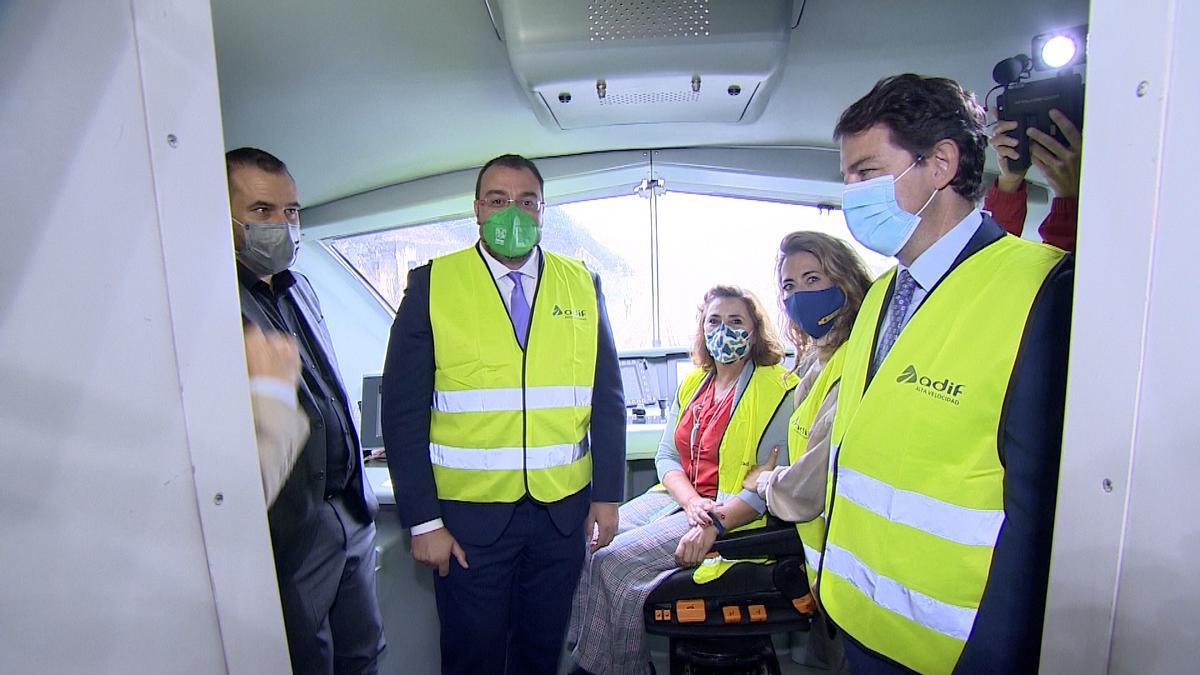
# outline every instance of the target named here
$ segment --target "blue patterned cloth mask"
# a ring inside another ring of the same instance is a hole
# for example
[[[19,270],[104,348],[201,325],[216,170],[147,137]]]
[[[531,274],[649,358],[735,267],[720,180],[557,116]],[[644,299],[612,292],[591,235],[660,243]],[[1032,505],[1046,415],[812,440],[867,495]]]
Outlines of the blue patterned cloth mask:
[[[894,179],[890,174],[843,186],[842,210],[851,234],[865,247],[886,256],[895,256],[908,241],[921,221],[920,215],[931,202],[940,190],[935,190],[924,205],[915,214],[905,211],[897,202],[894,184],[922,160],[919,155],[916,161]]]
[[[834,325],[839,312],[845,304],[845,295],[839,287],[831,286],[830,288],[816,291],[798,291],[787,297],[784,302],[789,318],[813,339],[819,339],[825,336]]]
[[[724,364],[732,364],[746,356],[750,348],[750,330],[732,328],[723,323],[705,334],[706,346],[711,356],[718,362]]]

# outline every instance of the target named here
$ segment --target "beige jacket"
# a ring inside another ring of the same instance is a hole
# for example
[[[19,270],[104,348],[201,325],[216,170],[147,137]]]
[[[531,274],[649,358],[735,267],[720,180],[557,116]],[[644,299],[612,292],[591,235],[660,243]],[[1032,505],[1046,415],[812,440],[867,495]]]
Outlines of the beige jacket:
[[[297,406],[295,390],[273,379],[256,377],[251,379],[251,400],[264,494],[268,508],[274,502],[289,475],[308,437],[309,431],[308,417]],[[283,394],[290,392],[290,399]]]
[[[804,522],[814,519],[823,512],[830,451],[830,439],[839,387],[836,383],[819,407],[810,431],[806,451],[796,463],[759,474],[756,486],[757,493],[766,500],[769,511],[781,519],[796,522]],[[802,358],[797,371],[801,378],[795,390],[795,404],[797,408],[808,394],[824,366],[814,351]]]

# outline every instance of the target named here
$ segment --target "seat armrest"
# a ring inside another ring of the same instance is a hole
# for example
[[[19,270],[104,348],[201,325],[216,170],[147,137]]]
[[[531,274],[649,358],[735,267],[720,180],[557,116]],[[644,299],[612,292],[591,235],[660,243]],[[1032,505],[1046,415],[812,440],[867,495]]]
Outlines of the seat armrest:
[[[769,515],[766,527],[730,532],[716,540],[712,550],[726,559],[773,558],[803,556],[803,547],[794,523],[784,521]]]

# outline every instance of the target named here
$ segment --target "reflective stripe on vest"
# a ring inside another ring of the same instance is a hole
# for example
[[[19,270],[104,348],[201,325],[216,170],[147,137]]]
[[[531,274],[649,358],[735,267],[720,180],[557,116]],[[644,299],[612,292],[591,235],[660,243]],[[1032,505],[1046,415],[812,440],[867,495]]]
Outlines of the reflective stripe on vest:
[[[759,445],[772,419],[798,381],[797,377],[781,365],[756,366],[745,389],[736,402],[718,450],[718,501],[723,502],[737,495],[742,490],[742,482],[751,467],[756,464]],[[691,403],[710,373],[697,368],[690,373],[679,387],[677,401],[680,411]],[[709,559],[692,573],[695,583],[706,583],[720,577],[735,561]],[[761,527],[766,523],[764,515],[736,529],[740,530]]]
[[[827,543],[819,581],[819,601],[833,621],[864,646],[921,673],[951,672],[970,633],[988,576],[994,544],[1004,521],[1004,469],[999,460],[1000,422],[1009,383],[1031,308],[1047,277],[1064,253],[1007,235],[972,255],[944,278],[913,315],[867,386],[867,374],[894,270],[877,280],[866,296],[847,346],[832,436],[831,474],[827,498]]]
[[[430,443],[430,455],[432,463],[437,466],[458,469],[516,471],[527,469],[543,469],[567,465],[580,459],[587,453],[582,444],[569,444],[523,448],[522,447],[469,449]]]
[[[914,622],[956,639],[965,641],[971,630],[976,612],[972,609],[947,604],[909,588],[893,579],[883,576],[864,564],[848,551],[830,542],[825,553],[824,569],[849,581],[856,589],[879,605]]]
[[[846,351],[844,343],[831,356],[815,379],[803,401],[797,406],[789,421],[788,448],[788,463],[794,465],[808,449],[808,439],[819,409],[841,377]],[[823,511],[817,518],[807,522],[797,523],[796,527],[805,552],[806,572],[810,586],[814,586],[820,565],[825,535],[825,515]]]
[[[547,386],[530,388],[523,390],[520,387],[458,391],[435,391],[433,407],[439,411],[451,413],[514,411],[561,407],[590,406],[593,388],[580,386]]]
[[[840,467],[838,474],[838,496],[856,504],[892,522],[903,524],[964,545],[975,546],[994,546],[1004,519],[1004,510],[972,509],[943,501],[914,492],[895,488],[879,480],[845,467]]]
[[[518,343],[502,296],[481,253],[474,247],[434,259],[430,273],[430,318],[434,339],[435,369],[430,431],[430,454],[439,498],[472,502],[515,502],[527,494],[540,502],[558,501],[584,488],[591,480],[591,458],[585,437],[589,426],[598,337],[598,305],[593,279],[582,263],[543,251],[537,290],[531,299],[531,321],[524,351]]]

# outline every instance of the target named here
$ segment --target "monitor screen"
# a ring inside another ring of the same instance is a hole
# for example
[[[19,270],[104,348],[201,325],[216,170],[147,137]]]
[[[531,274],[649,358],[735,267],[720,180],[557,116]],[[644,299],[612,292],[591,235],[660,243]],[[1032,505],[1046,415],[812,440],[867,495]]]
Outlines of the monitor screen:
[[[368,375],[363,378],[362,390],[360,435],[361,444],[364,450],[383,448],[384,446],[381,422],[381,393],[382,375]]]
[[[682,383],[691,372],[696,369],[695,364],[689,359],[682,359],[674,362],[675,370],[675,375],[676,387],[680,383]]]
[[[646,360],[641,358],[621,359],[620,366],[626,407],[638,407],[656,404],[658,399],[657,387],[652,386],[650,368]]]

